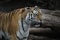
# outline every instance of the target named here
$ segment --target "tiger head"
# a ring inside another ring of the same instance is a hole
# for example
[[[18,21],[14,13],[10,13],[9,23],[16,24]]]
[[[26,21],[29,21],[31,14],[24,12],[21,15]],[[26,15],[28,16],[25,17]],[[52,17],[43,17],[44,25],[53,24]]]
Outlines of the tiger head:
[[[36,6],[34,7],[27,7],[25,8],[26,12],[24,17],[23,17],[25,21],[26,19],[26,23],[31,24],[31,26],[35,26],[33,25],[38,26],[39,24],[39,27],[42,19],[41,10]],[[24,15],[24,14],[23,13],[23,15]]]

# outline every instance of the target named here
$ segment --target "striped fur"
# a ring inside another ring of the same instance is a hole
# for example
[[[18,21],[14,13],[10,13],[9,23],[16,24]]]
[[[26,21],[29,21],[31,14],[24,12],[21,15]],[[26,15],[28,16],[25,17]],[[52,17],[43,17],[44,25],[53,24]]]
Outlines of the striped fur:
[[[21,18],[25,19],[26,16],[28,11],[30,11],[25,9],[26,8],[22,8],[20,9],[19,9],[12,11],[8,13],[0,12],[0,31],[7,32],[11,38],[11,40],[17,40],[16,33],[18,30],[18,26],[19,26],[18,22]],[[41,15],[39,11],[37,17],[37,19],[41,20],[39,19],[41,19]],[[31,9],[31,11],[33,11],[33,7],[29,9]]]
[[[18,21],[20,17],[19,15],[23,12],[20,10],[24,10],[22,9],[18,9],[13,11],[12,11],[8,13],[0,12],[0,31],[6,32],[10,35],[11,39],[12,40],[17,40],[16,35],[16,33],[18,29]]]

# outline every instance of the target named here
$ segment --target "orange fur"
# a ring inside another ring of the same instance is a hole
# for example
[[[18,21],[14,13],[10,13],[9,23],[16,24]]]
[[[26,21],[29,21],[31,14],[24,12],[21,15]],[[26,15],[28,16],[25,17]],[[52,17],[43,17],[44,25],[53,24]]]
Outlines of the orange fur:
[[[8,33],[11,38],[11,40],[17,40],[16,33],[18,29],[18,19],[19,21],[22,17],[24,19],[25,18],[27,13],[29,10],[24,10],[26,9],[23,8],[19,9],[12,11],[8,13],[0,12],[0,30],[1,30]],[[40,11],[37,16],[37,19],[41,19],[40,16],[41,16]],[[34,8],[29,8],[33,11],[32,9]]]
[[[9,13],[0,12],[0,31],[2,31],[6,32],[10,35],[11,39],[12,40],[17,40],[16,35],[16,33],[18,29],[18,22],[20,11],[20,9],[18,9],[13,11],[12,11]],[[19,14],[18,12],[19,10]]]

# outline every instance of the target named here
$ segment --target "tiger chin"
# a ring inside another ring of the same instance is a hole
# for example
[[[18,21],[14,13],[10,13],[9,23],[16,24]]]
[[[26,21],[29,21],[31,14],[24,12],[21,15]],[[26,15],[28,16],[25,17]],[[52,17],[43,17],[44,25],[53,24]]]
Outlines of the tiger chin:
[[[4,37],[7,39],[14,40],[18,40],[17,37],[17,35],[16,34],[19,28],[19,23],[17,22],[21,20],[22,17],[24,21],[26,17],[28,12],[29,12],[29,9],[32,13],[34,9],[34,7],[30,7],[28,8],[22,8],[12,11],[8,13],[0,12],[0,31],[2,31],[4,33],[0,35],[6,36]],[[38,13],[36,17],[37,20],[41,20],[41,16],[42,16],[40,12],[40,9],[38,9]],[[26,9],[27,9],[27,10],[26,11]]]

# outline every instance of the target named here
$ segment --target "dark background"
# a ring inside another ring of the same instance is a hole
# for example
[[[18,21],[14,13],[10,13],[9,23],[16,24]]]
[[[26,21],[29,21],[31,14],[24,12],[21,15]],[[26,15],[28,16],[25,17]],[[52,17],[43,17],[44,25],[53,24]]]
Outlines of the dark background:
[[[31,6],[35,6],[36,5],[39,6],[41,9],[49,9],[49,10],[60,10],[60,0],[12,0],[7,2],[0,3],[0,10],[3,10],[1,8],[2,8],[7,11],[13,10],[18,8],[28,7],[28,6],[31,7]],[[4,1],[4,0],[2,0],[2,1]],[[0,1],[1,2],[1,0]],[[8,8],[6,9],[6,8]],[[9,9],[7,10],[7,9]]]

